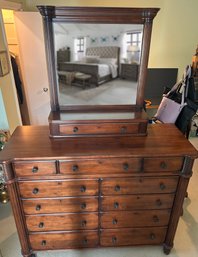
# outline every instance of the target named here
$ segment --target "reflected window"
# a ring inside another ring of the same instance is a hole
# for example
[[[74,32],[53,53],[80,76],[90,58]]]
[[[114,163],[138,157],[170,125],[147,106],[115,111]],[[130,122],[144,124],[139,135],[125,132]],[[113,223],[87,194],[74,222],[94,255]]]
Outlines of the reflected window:
[[[127,35],[126,39],[127,49],[130,46],[136,46],[140,49],[141,48],[142,36],[142,32],[138,31],[140,32],[128,32]]]
[[[84,37],[80,37],[76,39],[76,52],[84,52],[85,46],[85,41]]]

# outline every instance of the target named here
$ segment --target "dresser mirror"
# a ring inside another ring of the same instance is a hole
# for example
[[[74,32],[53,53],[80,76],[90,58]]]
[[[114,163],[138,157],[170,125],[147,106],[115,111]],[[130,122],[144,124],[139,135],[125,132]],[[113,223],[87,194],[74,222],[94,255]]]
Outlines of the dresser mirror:
[[[142,109],[144,99],[144,91],[146,76],[152,27],[152,22],[159,9],[157,8],[122,8],[100,7],[66,7],[44,6],[37,6],[43,18],[45,41],[47,52],[47,59],[51,97],[51,103],[52,111],[63,110],[115,110],[131,109],[133,107]]]
[[[143,24],[101,24],[73,23],[53,22],[54,36],[54,50],[56,73],[56,80],[58,91],[58,101],[60,106],[87,105],[136,105],[136,98],[141,52],[143,28]]]

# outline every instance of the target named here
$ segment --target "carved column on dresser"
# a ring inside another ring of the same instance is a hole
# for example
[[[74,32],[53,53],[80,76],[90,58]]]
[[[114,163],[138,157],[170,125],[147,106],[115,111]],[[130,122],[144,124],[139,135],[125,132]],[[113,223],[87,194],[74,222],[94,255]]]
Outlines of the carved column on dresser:
[[[175,235],[180,216],[181,216],[182,211],[183,207],[183,202],[186,195],[188,185],[190,177],[192,176],[192,168],[194,160],[189,157],[186,157],[184,163],[183,168],[181,172],[179,181],[175,198],[175,203],[172,212],[170,220],[169,227],[167,231],[167,235],[164,244],[164,252],[165,254],[169,254],[173,246],[173,242]]]

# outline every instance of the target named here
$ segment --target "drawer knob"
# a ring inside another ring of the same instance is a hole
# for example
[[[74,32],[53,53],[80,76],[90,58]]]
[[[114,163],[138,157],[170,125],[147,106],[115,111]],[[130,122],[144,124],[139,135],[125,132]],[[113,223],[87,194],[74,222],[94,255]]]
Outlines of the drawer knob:
[[[117,238],[116,237],[112,237],[112,243],[115,244],[116,244],[117,240]]]
[[[159,222],[159,219],[157,215],[154,215],[153,218],[154,223],[155,222]]]
[[[78,132],[78,127],[74,127],[73,130],[74,133]]]
[[[82,245],[87,245],[88,241],[86,238],[85,238],[82,243],[84,244]]]
[[[36,205],[36,208],[34,208],[38,211],[41,209],[41,205]]]
[[[160,183],[160,189],[163,190],[166,188],[165,184],[164,183]]]
[[[44,246],[47,244],[46,240],[42,240],[41,245]]]
[[[81,222],[81,226],[84,227],[86,227],[87,221],[86,220],[82,220]]]
[[[44,223],[42,222],[39,223],[39,228],[43,228],[44,227]]]
[[[127,131],[127,127],[121,127],[121,133],[126,133]]]
[[[118,221],[117,219],[113,219],[112,222],[113,225],[115,225],[119,222]]]
[[[129,167],[129,164],[128,163],[124,163],[123,166],[124,171],[128,171]]]
[[[37,166],[34,166],[32,169],[32,173],[37,173],[39,169]]]
[[[165,162],[161,162],[160,165],[160,166],[162,169],[166,169],[167,168],[167,164]]]
[[[76,170],[77,172],[79,168],[78,165],[73,165],[72,167],[72,171],[76,172]]]
[[[150,239],[153,240],[156,238],[155,234],[153,233],[150,234]]]
[[[115,186],[115,191],[118,192],[120,191],[120,186],[118,185]]]
[[[81,209],[86,209],[86,203],[82,203],[81,205]]]
[[[85,186],[81,186],[80,189],[81,192],[85,192],[86,191],[86,187]]]
[[[38,194],[39,190],[38,188],[34,188],[33,190],[33,194]]]
[[[114,208],[117,209],[118,209],[119,205],[119,203],[118,202],[114,202]]]
[[[159,199],[156,200],[156,205],[159,206],[163,205],[162,204],[161,200]]]

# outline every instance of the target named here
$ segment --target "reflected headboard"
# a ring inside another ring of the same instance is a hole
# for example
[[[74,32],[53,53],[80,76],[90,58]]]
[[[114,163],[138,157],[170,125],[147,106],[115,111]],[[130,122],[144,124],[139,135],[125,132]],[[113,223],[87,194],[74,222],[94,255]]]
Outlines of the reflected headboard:
[[[86,56],[99,56],[101,58],[113,58],[117,59],[117,63],[119,66],[120,52],[120,47],[114,46],[103,46],[101,47],[88,47],[86,50]]]

